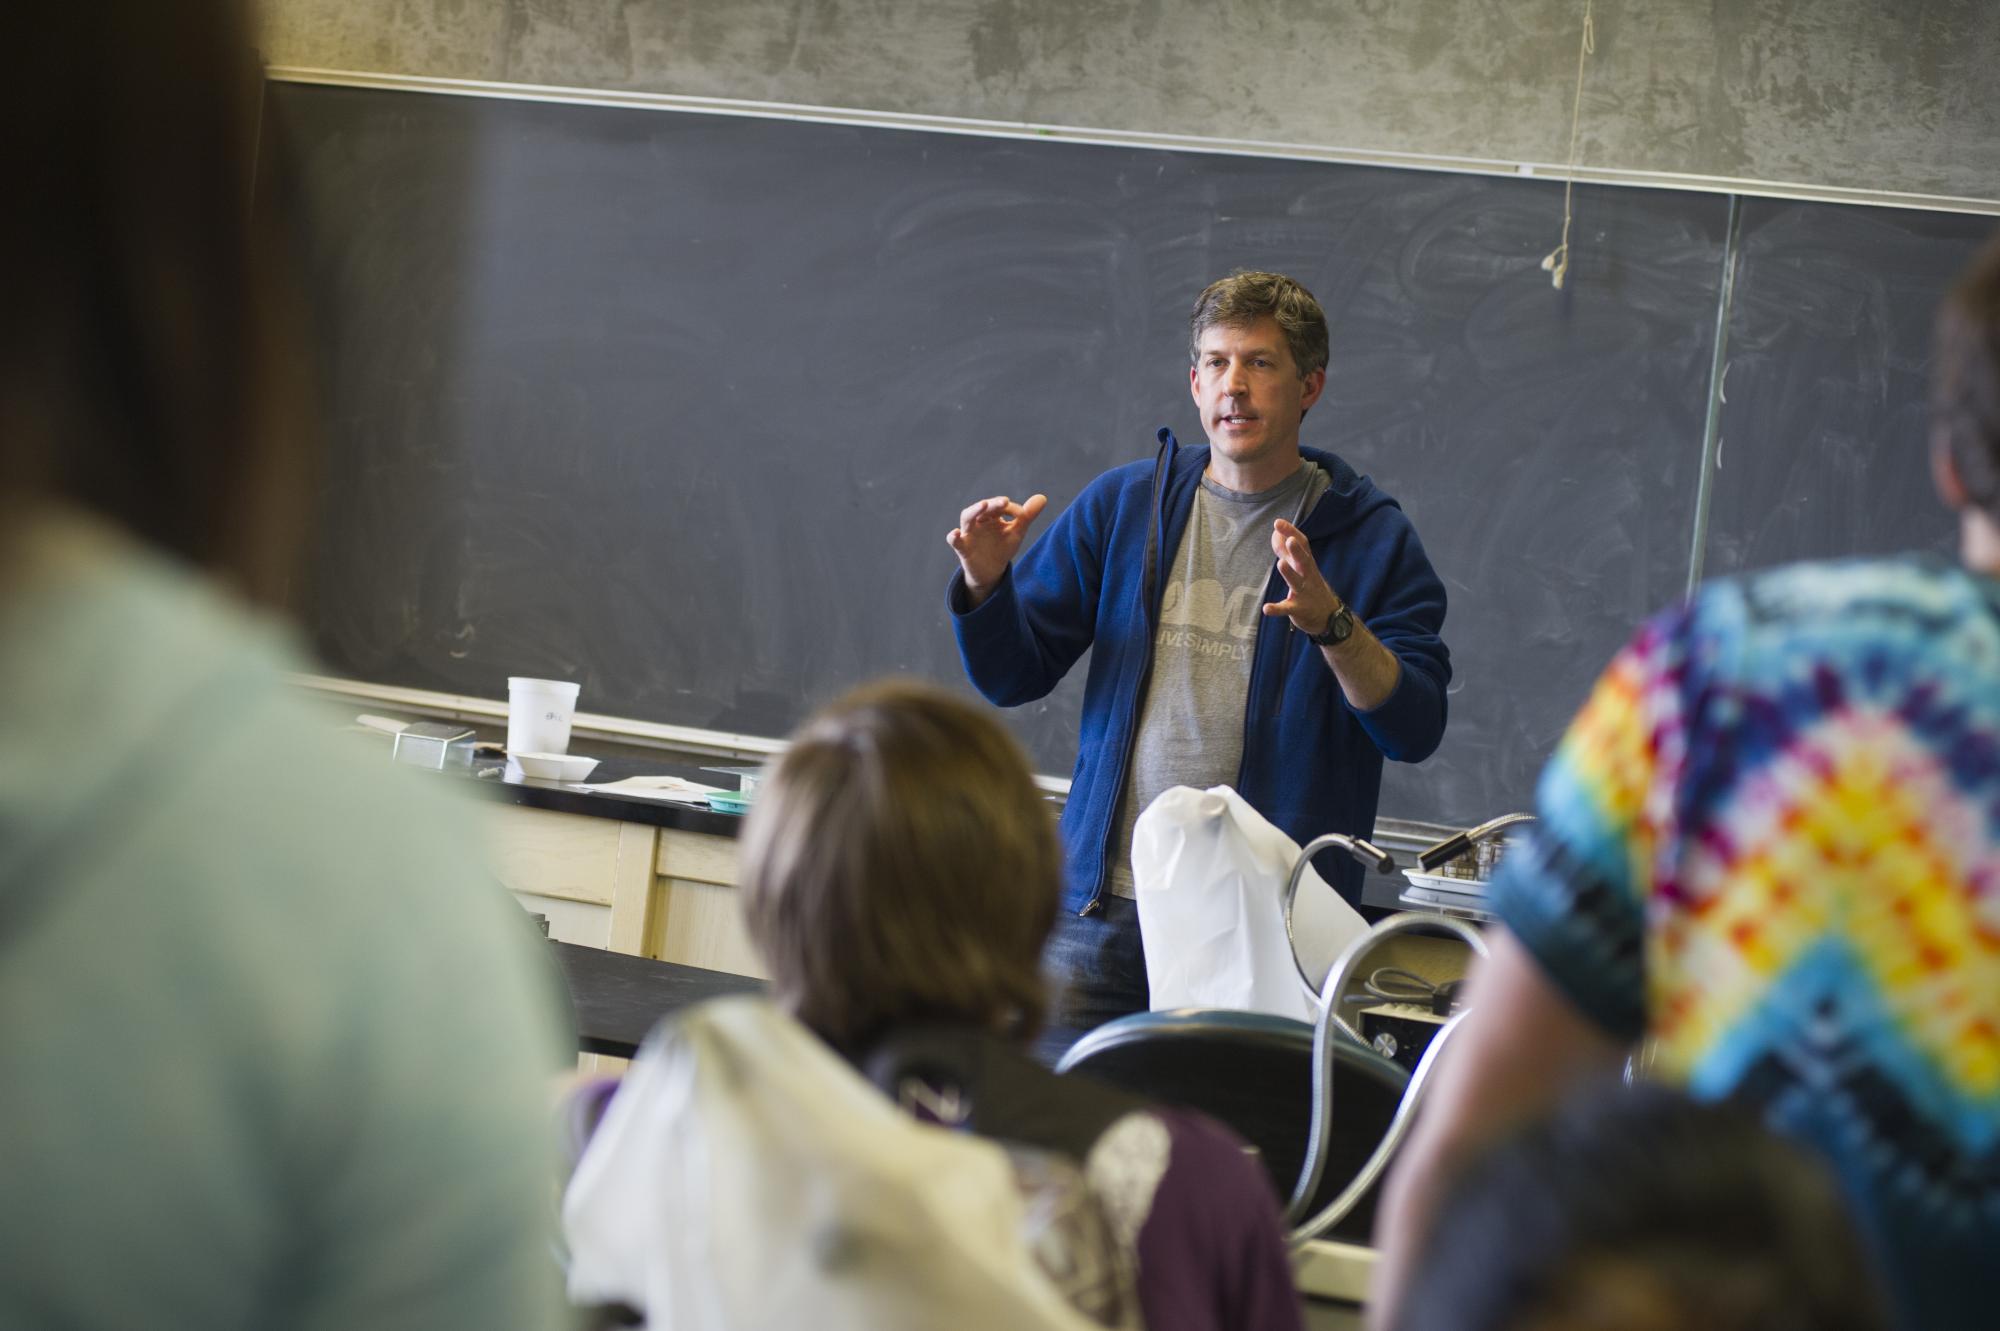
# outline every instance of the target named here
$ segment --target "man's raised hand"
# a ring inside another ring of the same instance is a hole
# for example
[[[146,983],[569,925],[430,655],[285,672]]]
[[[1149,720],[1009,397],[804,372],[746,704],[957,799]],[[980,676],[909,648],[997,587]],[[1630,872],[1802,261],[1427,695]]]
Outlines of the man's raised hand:
[[[1261,611],[1266,617],[1289,616],[1298,630],[1315,634],[1324,632],[1331,617],[1342,603],[1327,583],[1312,556],[1308,540],[1296,526],[1280,518],[1273,525],[1272,547],[1279,571],[1288,588],[1288,595],[1282,600],[1264,604]]]
[[[1028,528],[1046,505],[1046,495],[1035,494],[1019,505],[1002,495],[973,503],[962,512],[959,525],[947,534],[947,542],[959,559],[967,591],[975,605],[983,601],[997,585],[1024,540]]]

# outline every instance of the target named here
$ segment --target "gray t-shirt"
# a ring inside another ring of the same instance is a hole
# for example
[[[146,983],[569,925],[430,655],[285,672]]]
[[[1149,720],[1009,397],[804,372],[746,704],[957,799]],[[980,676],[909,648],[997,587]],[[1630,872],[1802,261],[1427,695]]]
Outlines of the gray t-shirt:
[[[1271,548],[1272,523],[1279,518],[1298,523],[1331,483],[1324,469],[1304,462],[1289,478],[1266,491],[1247,494],[1228,490],[1204,475],[1164,589],[1151,674],[1122,798],[1109,889],[1118,896],[1134,896],[1130,846],[1137,817],[1161,792],[1181,784],[1201,788],[1236,782],[1242,754],[1244,712],[1253,653],[1274,560]]]

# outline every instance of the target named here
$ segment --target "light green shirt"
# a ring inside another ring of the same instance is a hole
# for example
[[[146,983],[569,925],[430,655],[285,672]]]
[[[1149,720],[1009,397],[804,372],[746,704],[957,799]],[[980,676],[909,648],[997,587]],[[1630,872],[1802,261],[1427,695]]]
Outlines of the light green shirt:
[[[301,664],[279,637],[197,579],[84,522],[55,521],[7,552],[0,581],[0,1268],[0,1327],[390,1330],[551,1326],[559,1311],[558,1278],[545,1243],[552,1202],[545,1083],[562,1054],[556,979],[519,907],[483,872],[469,819],[439,782],[363,755],[283,679]]]

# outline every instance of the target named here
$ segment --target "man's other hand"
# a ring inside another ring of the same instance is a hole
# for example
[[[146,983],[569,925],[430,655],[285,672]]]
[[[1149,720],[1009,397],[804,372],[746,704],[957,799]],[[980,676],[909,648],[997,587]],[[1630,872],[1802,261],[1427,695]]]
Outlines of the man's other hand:
[[[997,585],[1025,539],[1028,528],[1046,505],[1046,495],[1035,494],[1019,505],[1002,495],[974,503],[962,511],[959,525],[947,534],[947,542],[958,557],[967,591],[975,606],[984,601]]]

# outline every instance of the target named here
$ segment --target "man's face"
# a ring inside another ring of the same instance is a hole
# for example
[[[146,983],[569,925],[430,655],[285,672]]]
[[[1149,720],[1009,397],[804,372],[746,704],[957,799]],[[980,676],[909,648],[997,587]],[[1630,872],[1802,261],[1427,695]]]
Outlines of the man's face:
[[[1239,466],[1252,466],[1275,457],[1297,454],[1300,423],[1305,410],[1319,398],[1326,377],[1323,369],[1301,378],[1278,322],[1267,316],[1243,327],[1213,326],[1201,334],[1196,361],[1191,368],[1191,389],[1212,449]]]

